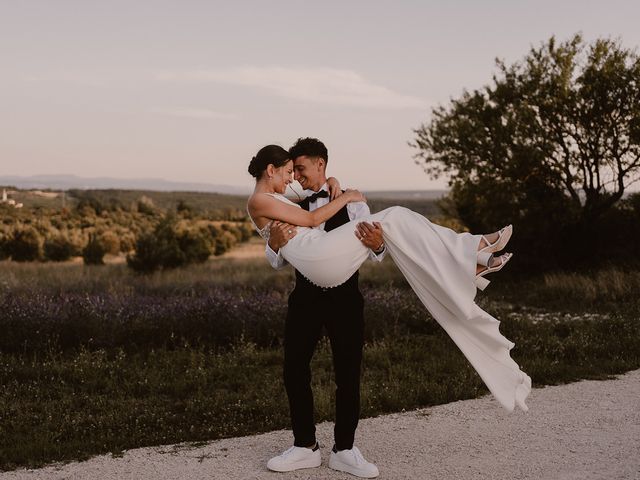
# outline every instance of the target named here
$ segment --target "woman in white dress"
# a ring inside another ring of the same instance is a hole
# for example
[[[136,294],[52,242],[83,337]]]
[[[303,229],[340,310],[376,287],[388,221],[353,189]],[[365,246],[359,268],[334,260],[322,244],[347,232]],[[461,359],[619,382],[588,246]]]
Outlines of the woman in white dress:
[[[329,232],[314,228],[329,219],[349,202],[365,201],[364,196],[356,190],[349,190],[326,205],[310,213],[283,196],[287,187],[293,180],[293,162],[282,147],[270,145],[261,149],[251,162],[248,170],[256,179],[256,186],[248,201],[248,212],[258,232],[267,241],[271,222],[276,220],[299,226],[297,234],[280,250],[284,258],[311,282],[321,287],[330,288],[341,284],[351,277],[369,255],[369,250],[353,235],[358,222],[380,222],[387,251],[419,298],[438,323],[443,327],[473,366],[497,400],[509,411],[513,411],[516,405],[526,412],[525,400],[531,390],[531,380],[508,354],[514,345],[499,332],[499,321],[483,310],[474,301],[477,288],[483,288],[489,283],[483,276],[499,269],[512,257],[510,253],[497,257],[492,254],[504,248],[511,234],[511,226],[506,227],[492,235],[459,234],[450,229],[436,225],[421,215],[403,207],[391,207],[367,217],[350,222]]]

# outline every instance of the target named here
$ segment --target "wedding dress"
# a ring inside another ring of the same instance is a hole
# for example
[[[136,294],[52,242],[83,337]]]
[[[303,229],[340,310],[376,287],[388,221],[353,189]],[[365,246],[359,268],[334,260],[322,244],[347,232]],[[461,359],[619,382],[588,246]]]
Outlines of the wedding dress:
[[[531,380],[510,356],[509,351],[515,346],[499,332],[499,321],[479,307],[474,301],[476,290],[475,280],[478,247],[482,236],[468,233],[459,234],[450,229],[434,224],[423,216],[406,208],[395,206],[345,224],[329,232],[317,228],[297,227],[297,234],[280,250],[284,258],[312,283],[327,289],[342,284],[356,272],[369,255],[369,251],[354,234],[356,224],[361,221],[382,223],[384,241],[388,252],[422,303],[458,346],[495,397],[507,411],[513,411],[516,405],[526,412],[525,400],[531,389]],[[260,229],[254,224],[255,228],[264,239],[268,241],[270,223]],[[301,207],[280,194],[269,194],[284,203]]]

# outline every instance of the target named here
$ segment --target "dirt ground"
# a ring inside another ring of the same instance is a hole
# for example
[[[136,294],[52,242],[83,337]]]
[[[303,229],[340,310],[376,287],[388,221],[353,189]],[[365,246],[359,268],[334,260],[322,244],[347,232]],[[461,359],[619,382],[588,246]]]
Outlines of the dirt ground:
[[[582,381],[572,384],[534,389],[528,400],[529,412],[506,413],[491,396],[407,412],[361,420],[355,442],[367,458],[378,465],[381,479],[426,479],[453,480],[482,479],[526,479],[545,480],[640,479],[640,369],[605,381]],[[352,479],[356,477],[330,470],[327,466],[329,451],[332,445],[332,423],[318,425],[318,435],[323,453],[323,465],[318,468],[286,473],[270,473],[265,466],[268,459],[290,446],[292,439],[290,431],[278,431],[260,435],[220,440],[197,446],[183,444],[128,450],[122,457],[98,456],[87,461],[51,466],[41,469],[0,473],[0,479],[45,479],[50,480],[109,479],[209,479]]]

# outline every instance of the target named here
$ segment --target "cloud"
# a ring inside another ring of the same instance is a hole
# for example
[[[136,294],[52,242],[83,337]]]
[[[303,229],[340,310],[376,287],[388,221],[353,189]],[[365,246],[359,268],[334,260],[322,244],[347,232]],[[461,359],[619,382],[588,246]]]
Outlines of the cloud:
[[[218,83],[260,88],[282,97],[305,102],[335,105],[393,109],[426,108],[427,104],[423,99],[395,92],[385,87],[370,82],[354,71],[326,68],[253,67],[248,66],[221,70],[199,70],[187,72],[168,72],[160,73],[157,78],[162,81],[212,83]]]
[[[151,113],[168,116],[198,119],[235,119],[239,117],[235,114],[219,112],[208,109],[194,108],[156,108],[151,110]]]

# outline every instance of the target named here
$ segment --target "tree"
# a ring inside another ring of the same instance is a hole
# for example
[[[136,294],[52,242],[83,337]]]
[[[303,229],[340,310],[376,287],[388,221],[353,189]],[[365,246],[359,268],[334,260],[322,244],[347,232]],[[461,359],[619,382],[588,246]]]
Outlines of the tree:
[[[99,235],[99,239],[106,253],[117,255],[120,251],[120,240],[116,232],[110,230],[106,230]]]
[[[10,256],[10,254],[8,250],[9,240],[10,240],[9,236],[4,233],[5,232],[0,231],[0,260],[4,260]]]
[[[169,213],[153,230],[140,235],[136,241],[135,254],[127,256],[127,265],[138,272],[149,273],[162,268],[174,268],[194,263],[201,263],[207,260],[212,250],[212,239],[206,228],[179,229],[176,217]]]
[[[82,252],[83,260],[86,265],[104,265],[104,261],[103,258],[106,253],[105,247],[102,243],[100,237],[95,233],[91,233],[87,244]]]
[[[156,210],[153,200],[147,196],[143,195],[137,202],[137,211],[145,215],[153,215]]]
[[[45,239],[43,249],[44,257],[46,260],[62,262],[70,259],[73,255],[74,251],[74,247],[66,234],[61,233],[57,233]]]
[[[42,251],[43,239],[39,232],[34,227],[27,226],[16,229],[4,248],[11,256],[12,260],[18,262],[36,261],[42,259]]]
[[[640,178],[640,60],[635,51],[623,48],[617,40],[599,39],[587,46],[579,34],[559,45],[553,37],[538,48],[532,48],[524,59],[509,66],[501,61],[496,61],[498,70],[491,84],[473,92],[465,91],[461,97],[433,110],[431,121],[414,130],[417,138],[409,144],[418,149],[416,160],[433,179],[448,174],[452,190],[451,196],[463,221],[474,229],[495,228],[508,220],[535,231],[540,236],[558,236],[559,230],[588,233],[623,196],[627,188]],[[528,238],[533,239],[536,233],[529,231]]]

